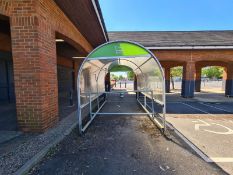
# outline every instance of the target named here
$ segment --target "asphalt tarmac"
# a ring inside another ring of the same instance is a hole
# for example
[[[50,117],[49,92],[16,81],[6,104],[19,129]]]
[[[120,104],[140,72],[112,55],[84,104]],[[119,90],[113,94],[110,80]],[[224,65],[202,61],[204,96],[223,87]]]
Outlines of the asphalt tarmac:
[[[88,174],[103,175],[132,174],[141,175],[146,174],[150,175],[169,174],[173,174],[182,175],[187,174],[191,175],[214,174],[227,174],[214,163],[207,163],[180,139],[171,134],[169,138],[163,136],[161,133],[149,119],[147,116],[128,116],[98,115],[82,137],[79,136],[77,129],[76,129],[59,144],[48,152],[45,158],[31,170],[29,174],[44,174],[48,175],[61,174],[77,174],[84,175]],[[115,102],[109,103],[103,108],[104,112],[108,111],[113,108],[119,112],[119,108],[126,110],[137,112],[144,112],[133,99],[130,103],[122,103],[118,98]]]

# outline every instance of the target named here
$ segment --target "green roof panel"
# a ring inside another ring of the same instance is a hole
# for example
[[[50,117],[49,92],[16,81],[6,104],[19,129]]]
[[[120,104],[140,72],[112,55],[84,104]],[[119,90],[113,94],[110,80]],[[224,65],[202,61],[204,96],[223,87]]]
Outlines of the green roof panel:
[[[132,57],[145,56],[149,54],[148,51],[141,47],[135,44],[130,43],[126,42],[112,42],[114,43],[109,43],[97,49],[97,50],[90,54],[88,58],[101,58],[122,57]]]

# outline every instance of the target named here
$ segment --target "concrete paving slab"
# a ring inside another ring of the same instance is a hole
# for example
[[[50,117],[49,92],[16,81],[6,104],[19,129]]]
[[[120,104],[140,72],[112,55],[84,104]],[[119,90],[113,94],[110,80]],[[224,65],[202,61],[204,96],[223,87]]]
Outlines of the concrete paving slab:
[[[233,174],[233,151],[232,147],[233,143],[233,114],[229,113],[231,112],[229,108],[229,103],[225,104],[221,104],[220,109],[218,109],[219,105],[214,104],[215,108],[213,108],[208,102],[207,104],[198,102],[177,102],[175,106],[177,107],[172,109],[172,105],[168,105],[170,113],[166,116],[169,123],[170,123],[181,133],[198,148],[203,152],[214,162],[215,162],[230,174]],[[227,111],[222,110],[221,111],[222,107],[230,111]],[[179,114],[181,110],[184,114]],[[197,111],[191,114],[193,110]]]

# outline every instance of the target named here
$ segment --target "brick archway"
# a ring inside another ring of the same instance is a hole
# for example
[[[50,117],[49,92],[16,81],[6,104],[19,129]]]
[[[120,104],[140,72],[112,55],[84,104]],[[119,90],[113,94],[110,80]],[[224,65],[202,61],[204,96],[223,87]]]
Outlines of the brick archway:
[[[226,81],[227,66],[227,62],[221,61],[197,61],[195,67],[196,65],[196,71],[195,86],[195,90],[196,92],[200,92],[201,90],[201,72],[202,68],[212,66],[216,66],[223,67],[224,69],[223,77],[223,81]]]

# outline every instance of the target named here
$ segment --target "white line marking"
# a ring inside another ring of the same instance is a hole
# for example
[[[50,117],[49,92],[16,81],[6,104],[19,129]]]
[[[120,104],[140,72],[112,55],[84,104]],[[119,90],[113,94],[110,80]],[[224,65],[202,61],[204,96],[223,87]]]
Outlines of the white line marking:
[[[216,118],[216,115],[212,114],[198,108],[192,106],[188,104],[182,102],[178,102],[184,105],[189,106],[189,107],[202,112],[206,114],[208,114],[212,116],[215,116]]]
[[[213,162],[217,162],[220,163],[220,162],[224,163],[229,162],[227,163],[232,163],[233,162],[233,158],[231,157],[210,157],[210,158]]]
[[[233,162],[233,158],[229,157],[209,157],[200,149],[189,140],[179,131],[174,127],[170,123],[166,122],[168,127],[172,129],[174,129],[175,133],[186,143],[199,155],[202,159],[209,163],[214,162],[220,162],[224,163],[225,162],[229,162],[229,163]],[[190,107],[191,108],[195,109],[204,113],[209,114],[213,116],[217,116],[212,114],[211,114],[198,108],[192,106],[181,102],[168,102],[171,103],[179,103]],[[233,123],[233,121],[230,120],[231,123]],[[194,120],[193,122],[195,122]]]
[[[217,107],[207,104],[200,102],[200,104],[214,108],[222,111],[227,112],[232,114],[232,111],[230,111]]]
[[[213,131],[205,129],[203,130],[211,133],[213,133],[223,135],[229,135],[233,134],[233,130],[223,125],[215,123],[211,123],[214,125],[220,126],[226,129],[228,131],[226,132],[221,132]]]
[[[202,120],[198,119],[198,121],[204,123],[202,124],[195,124],[195,129],[196,131],[200,129],[200,126],[212,126],[206,122]]]
[[[204,129],[202,130],[204,131],[216,134],[225,135],[229,135],[233,134],[233,130],[223,125],[216,123],[212,123],[210,124],[205,121],[204,121],[200,119],[199,119],[196,121],[194,122],[198,122],[198,121],[202,123],[203,124],[195,124],[195,126],[194,126],[196,131],[200,130],[200,126],[204,126],[202,127],[209,126],[207,127],[215,125],[222,127],[228,131],[224,132],[220,132]]]
[[[171,129],[173,129],[176,134],[187,144],[198,154],[201,158],[207,162],[213,162],[213,160],[212,160],[206,155],[195,145],[183,135],[183,134],[170,124],[171,123],[166,122],[167,126]]]

